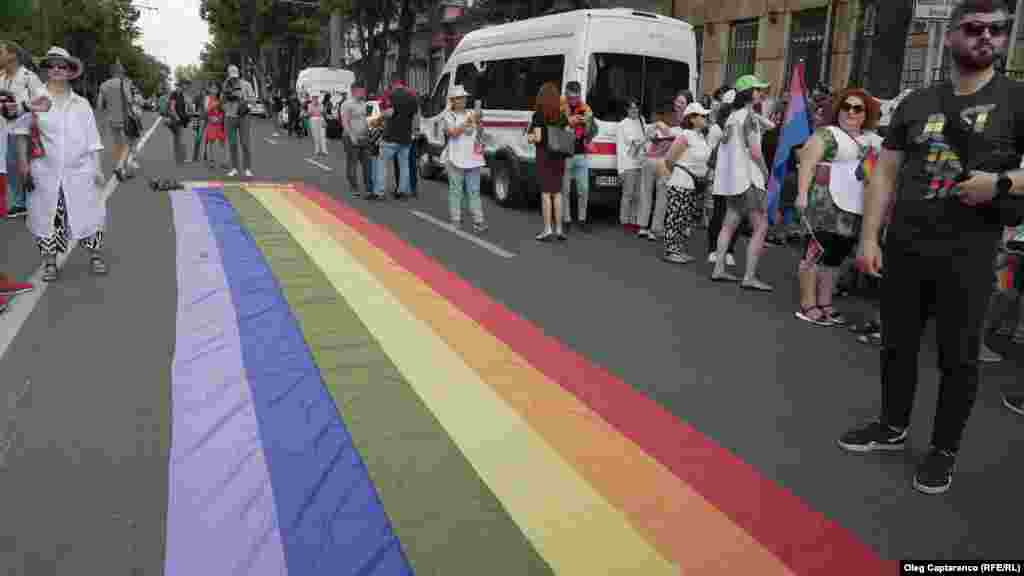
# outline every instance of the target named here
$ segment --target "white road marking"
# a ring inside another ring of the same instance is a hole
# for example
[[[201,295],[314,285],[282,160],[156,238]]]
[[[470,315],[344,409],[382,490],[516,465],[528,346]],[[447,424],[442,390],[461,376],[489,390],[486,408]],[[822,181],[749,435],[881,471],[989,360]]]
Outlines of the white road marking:
[[[311,158],[307,158],[304,160],[308,163],[315,165],[328,172],[332,172],[332,168],[317,161]]]
[[[28,280],[34,287],[33,291],[12,298],[7,312],[0,316],[0,360],[5,356],[10,346],[28,318],[43,296],[48,286],[42,279],[43,270],[41,265],[31,276]],[[141,152],[146,143],[163,119],[159,115],[156,120],[138,142],[136,148],[137,154]],[[102,202],[106,203],[118,185],[117,178],[112,176],[107,182],[102,192]],[[58,254],[57,261],[58,269],[63,269],[66,262],[78,244],[73,242],[66,253]]]
[[[264,140],[269,143],[273,145],[276,145],[277,143],[276,141],[270,138],[266,137],[265,136]],[[277,136],[276,133],[275,136]]]
[[[498,256],[505,258],[512,258],[516,255],[502,248],[475,235],[469,233],[449,223],[440,220],[429,214],[416,210],[411,210],[411,213],[415,216],[431,223],[479,246]]]

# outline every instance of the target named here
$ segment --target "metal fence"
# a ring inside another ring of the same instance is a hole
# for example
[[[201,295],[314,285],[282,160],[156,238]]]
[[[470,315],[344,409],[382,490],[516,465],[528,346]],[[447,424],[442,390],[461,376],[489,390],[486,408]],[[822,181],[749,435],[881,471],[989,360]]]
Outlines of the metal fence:
[[[753,73],[755,68],[756,52],[758,41],[758,21],[754,20],[734,22],[732,26],[727,73],[725,80],[727,84],[733,84],[740,76]]]

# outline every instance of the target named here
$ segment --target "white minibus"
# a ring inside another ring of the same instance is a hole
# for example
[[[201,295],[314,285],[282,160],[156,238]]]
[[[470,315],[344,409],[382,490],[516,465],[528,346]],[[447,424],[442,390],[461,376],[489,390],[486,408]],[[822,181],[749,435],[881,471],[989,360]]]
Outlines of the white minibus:
[[[598,133],[588,147],[591,179],[591,203],[616,202],[621,192],[616,166],[615,128],[625,114],[628,100],[639,100],[644,118],[651,118],[655,109],[672,98],[680,89],[692,89],[697,85],[695,37],[691,26],[681,20],[629,9],[585,9],[545,16],[474,30],[461,40],[447,62],[431,94],[422,102],[419,144],[421,171],[436,172],[444,141],[439,119],[447,104],[447,92],[460,83],[471,93],[468,108],[481,101],[484,131],[488,134],[485,157],[496,200],[503,205],[520,203],[536,194],[533,146],[527,143],[525,135],[540,85],[553,80],[563,92],[567,82],[578,81],[597,121]]]

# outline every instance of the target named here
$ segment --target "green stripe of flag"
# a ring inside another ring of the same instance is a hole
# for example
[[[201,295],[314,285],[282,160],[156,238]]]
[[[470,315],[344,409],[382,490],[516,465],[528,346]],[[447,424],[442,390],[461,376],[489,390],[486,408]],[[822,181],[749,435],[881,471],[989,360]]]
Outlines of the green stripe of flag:
[[[365,463],[416,575],[533,576],[553,573],[431,413],[350,306],[287,230],[251,194],[229,185],[224,192],[266,258],[301,326],[324,380]]]

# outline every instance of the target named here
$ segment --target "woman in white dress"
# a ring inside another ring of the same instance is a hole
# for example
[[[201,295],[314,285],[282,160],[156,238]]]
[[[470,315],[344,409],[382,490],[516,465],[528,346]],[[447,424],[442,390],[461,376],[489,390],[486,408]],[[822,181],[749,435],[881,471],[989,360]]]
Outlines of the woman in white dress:
[[[628,233],[635,233],[640,230],[641,212],[642,168],[644,164],[643,148],[646,143],[646,127],[641,114],[639,102],[631,99],[627,106],[627,115],[616,127],[617,170],[622,183],[622,192],[620,206],[620,222]]]
[[[36,189],[30,193],[28,226],[35,237],[43,259],[43,281],[54,282],[58,276],[56,260],[57,252],[67,252],[70,241],[76,241],[89,251],[92,272],[98,275],[107,274],[107,265],[102,253],[106,220],[106,206],[102,191],[104,181],[100,155],[103,149],[92,108],[87,100],[72,90],[68,82],[80,76],[83,70],[82,62],[62,48],[54,47],[48,51],[40,65],[47,70],[48,81],[42,92],[52,101],[49,111],[36,113],[43,156],[32,159],[31,172]]]
[[[756,275],[758,262],[763,251],[765,238],[768,228],[768,209],[767,186],[769,175],[762,148],[762,136],[766,123],[754,110],[754,105],[763,100],[769,84],[752,75],[747,75],[738,79],[735,86],[736,93],[734,109],[726,121],[724,129],[725,135],[718,149],[713,191],[714,195],[726,197],[727,211],[718,239],[712,280],[718,282],[735,282],[740,279],[725,271],[725,254],[743,217],[750,218],[753,230],[747,249],[746,268],[741,287],[748,290],[771,292],[773,287],[758,279]]]

